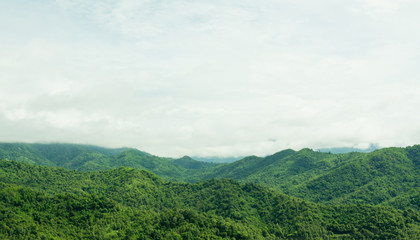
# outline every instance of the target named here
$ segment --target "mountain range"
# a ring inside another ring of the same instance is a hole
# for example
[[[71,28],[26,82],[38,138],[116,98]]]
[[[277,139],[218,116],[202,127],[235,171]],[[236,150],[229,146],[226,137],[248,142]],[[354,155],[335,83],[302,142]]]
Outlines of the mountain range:
[[[249,156],[232,163],[213,163],[198,161],[186,156],[176,159],[158,157],[136,149],[125,148],[113,149],[87,145],[63,144],[25,144],[1,143],[0,148],[0,159],[13,160],[38,165],[60,167],[81,171],[97,171],[125,167],[150,171],[167,180],[188,182],[192,183],[202,180],[217,178],[231,178],[245,183],[250,182],[262,185],[292,196],[298,197],[309,201],[323,203],[332,203],[386,205],[401,206],[402,196],[409,196],[410,201],[405,203],[419,210],[420,167],[420,145],[403,148],[385,148],[368,153],[354,152],[339,154],[326,153],[305,149],[298,151],[287,149],[266,157]]]
[[[367,153],[356,152],[335,154],[303,149],[298,151],[287,149],[266,157],[249,156],[231,163],[213,163],[198,161],[186,156],[178,159],[164,158],[130,148],[111,149],[87,145],[57,144],[0,143],[0,236],[6,239],[30,239],[66,236],[70,238],[112,239],[135,238],[142,236],[146,239],[206,239],[311,239],[328,238],[351,239],[357,238],[378,239],[413,239],[420,236],[420,204],[419,177],[420,145],[403,148],[386,148]],[[32,226],[32,231],[25,229]]]

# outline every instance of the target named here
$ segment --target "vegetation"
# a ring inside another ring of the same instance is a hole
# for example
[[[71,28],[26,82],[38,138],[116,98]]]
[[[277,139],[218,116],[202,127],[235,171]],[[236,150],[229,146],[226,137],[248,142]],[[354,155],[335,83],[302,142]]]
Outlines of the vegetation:
[[[168,182],[149,172],[125,167],[111,170],[96,172],[82,172],[57,168],[36,166],[14,161],[0,160],[0,237],[4,239],[57,239],[61,238],[76,239],[288,239],[309,239],[332,238],[351,239],[356,238],[379,239],[413,239],[420,236],[420,215],[414,211],[403,211],[388,207],[377,207],[365,205],[322,205],[297,199],[251,183],[241,184],[233,180],[225,179],[219,180],[213,179],[195,184]]]
[[[368,153],[355,152],[342,154],[321,153],[308,149],[297,151],[288,149],[266,157],[250,156],[229,164],[220,164],[197,161],[187,156],[179,159],[162,158],[134,149],[110,149],[86,145],[58,144],[10,144],[2,143],[0,149],[0,172],[0,238],[5,239],[238,239],[317,239],[321,238],[358,239],[411,239],[420,238],[420,194],[419,181],[420,145],[404,148],[387,148]]]
[[[244,183],[250,182],[259,184],[290,195],[314,202],[334,204],[358,204],[387,205],[402,209],[409,209],[419,210],[420,174],[420,145],[404,148],[387,148],[368,153],[355,152],[343,154],[335,154],[319,152],[308,149],[303,149],[299,151],[288,149],[266,157],[250,156],[229,164],[220,164],[197,161],[187,156],[179,159],[162,158],[134,149],[123,148],[119,149],[110,149],[84,145],[60,144],[5,144],[0,144],[0,159],[13,160],[38,165],[62,167],[69,169],[81,171],[98,171],[123,167],[129,167],[150,171],[167,180],[176,181],[193,182],[215,178],[232,178]]]
[[[206,169],[215,167],[222,164],[208,163],[195,160],[186,156],[179,159],[162,158],[134,149],[127,148],[113,149],[103,148],[95,146],[70,144],[35,144],[13,143],[0,143],[0,159],[12,160],[36,165],[62,167],[73,170],[84,171],[98,171],[123,167],[131,167],[137,169],[147,170],[153,172],[166,179],[171,180],[187,180],[191,181],[200,179],[191,176],[198,175]]]
[[[0,238],[5,239],[220,239],[249,238],[258,239],[258,229],[231,220],[199,213],[192,210],[172,210],[166,209],[160,212],[125,207],[110,199],[87,194],[82,195],[74,194],[66,194],[48,195],[42,192],[7,184],[0,184],[0,218],[1,222],[0,229]]]
[[[309,149],[304,149],[299,151],[285,150],[270,156],[263,158],[252,156],[230,164],[211,169],[201,176],[202,179],[219,178],[232,178],[240,181],[257,183],[296,197],[315,202],[324,203],[390,205],[402,209],[420,209],[419,201],[420,183],[420,145],[404,148],[387,148],[368,153],[357,153],[335,154],[316,152]]]

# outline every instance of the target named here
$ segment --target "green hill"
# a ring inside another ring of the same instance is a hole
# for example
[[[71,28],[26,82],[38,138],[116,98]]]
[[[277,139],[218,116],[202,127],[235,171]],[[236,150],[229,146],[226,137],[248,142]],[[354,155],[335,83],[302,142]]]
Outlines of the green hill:
[[[241,184],[233,180],[209,180],[195,184],[168,182],[149,172],[128,168],[124,168],[95,172],[83,172],[58,168],[36,166],[14,161],[0,160],[0,236],[4,239],[43,239],[58,238],[81,239],[287,239],[328,239],[332,238],[345,239],[414,239],[420,236],[420,215],[414,211],[402,211],[387,207],[376,207],[365,205],[322,205],[308,202],[279,193],[251,183]]]
[[[99,171],[121,167],[129,167],[151,171],[167,180],[194,182],[201,180],[216,178],[229,178],[244,182],[256,183],[290,195],[314,202],[334,204],[364,204],[393,206],[400,209],[419,209],[420,175],[419,169],[420,155],[420,145],[404,148],[387,148],[368,153],[354,152],[342,154],[334,154],[314,151],[310,149],[303,149],[299,151],[288,149],[266,157],[251,156],[232,163],[218,164],[197,161],[187,156],[179,159],[162,158],[134,149],[123,148],[119,149],[110,149],[86,145],[62,144],[8,144],[2,143],[0,147],[0,159],[13,160],[38,165],[62,167],[80,171]]]
[[[195,160],[188,156],[184,156],[184,157],[177,159],[174,160],[173,163],[186,169],[202,169],[215,167],[221,164],[199,161]]]
[[[12,160],[36,165],[62,167],[73,170],[84,171],[98,171],[122,167],[129,167],[146,170],[153,172],[164,178],[174,180],[198,180],[191,176],[201,173],[207,168],[213,168],[221,164],[197,161],[189,157],[185,157],[178,159],[174,159],[158,157],[151,154],[134,149],[126,148],[111,149],[88,145],[66,144],[36,144],[14,143],[0,143],[0,159]]]
[[[38,165],[51,166],[66,166],[71,167],[79,166],[80,162],[78,165],[68,163],[82,155],[92,155],[92,158],[97,157],[116,155],[128,150],[128,148],[110,149],[90,145],[68,144],[38,144],[16,143],[0,143],[0,159],[14,160]]]
[[[287,194],[315,202],[330,203],[338,203],[369,204],[376,205],[380,204],[398,206],[393,203],[404,196],[417,199],[420,191],[420,173],[419,169],[420,155],[420,145],[404,148],[387,148],[368,153],[357,153],[335,154],[316,152],[309,149],[303,149],[299,151],[286,150],[264,158],[256,157],[248,157],[233,163],[215,168],[207,173],[203,178],[232,178],[244,182],[254,182],[278,190]],[[415,200],[409,207],[420,209],[415,204]]]

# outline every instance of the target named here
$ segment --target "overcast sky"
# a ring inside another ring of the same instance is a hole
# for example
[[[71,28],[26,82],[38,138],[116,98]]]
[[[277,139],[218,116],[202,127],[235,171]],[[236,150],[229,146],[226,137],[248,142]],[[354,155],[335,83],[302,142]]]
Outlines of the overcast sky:
[[[365,147],[372,143],[382,147],[420,144],[420,0],[237,0],[106,0],[98,1],[76,0],[0,0],[0,142],[53,142],[86,143],[110,147],[134,147],[160,156],[177,157],[185,155],[202,156],[225,156],[268,155],[286,148]]]

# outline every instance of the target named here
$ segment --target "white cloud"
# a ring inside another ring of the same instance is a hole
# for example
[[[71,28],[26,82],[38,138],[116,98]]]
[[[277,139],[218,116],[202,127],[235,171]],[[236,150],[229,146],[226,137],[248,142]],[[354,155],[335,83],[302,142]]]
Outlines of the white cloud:
[[[386,146],[416,144],[419,140],[419,115],[414,113],[420,102],[419,59],[418,1],[350,1],[337,3],[333,1],[243,1],[239,2],[211,1],[90,1],[44,0],[40,6],[32,2],[27,7],[9,2],[0,11],[0,33],[5,37],[0,40],[0,117],[1,141],[57,141],[90,143],[116,147],[131,146],[156,154],[168,156],[197,155],[227,155],[268,154],[285,148],[353,146],[375,143]],[[3,22],[17,22],[14,31]],[[22,18],[30,13],[31,18]]]

